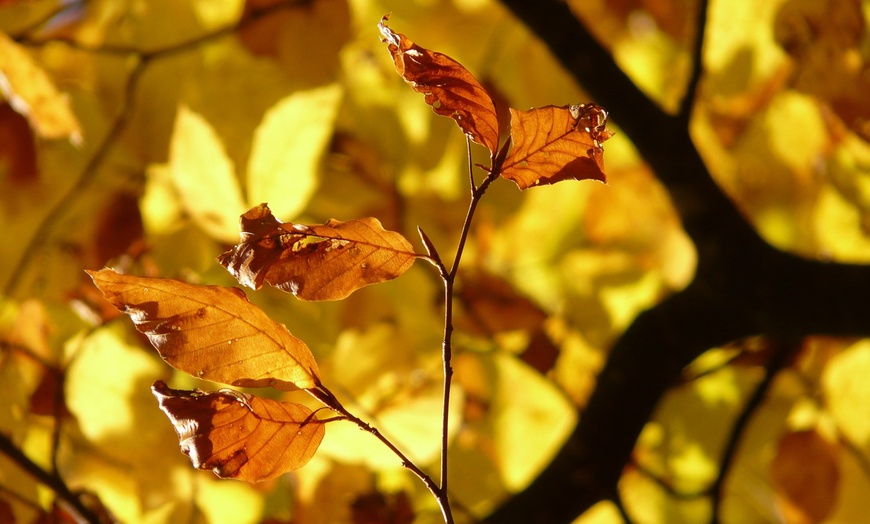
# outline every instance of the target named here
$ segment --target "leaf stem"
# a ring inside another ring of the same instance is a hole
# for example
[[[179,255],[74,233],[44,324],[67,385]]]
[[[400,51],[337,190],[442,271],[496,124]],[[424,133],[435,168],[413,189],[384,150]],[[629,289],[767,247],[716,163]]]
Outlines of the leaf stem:
[[[332,392],[318,381],[317,388],[305,390],[328,407],[340,415],[342,419],[352,422],[362,430],[373,435],[395,454],[401,461],[403,466],[419,478],[426,486],[433,495],[438,503],[447,524],[453,524],[453,519],[445,489],[441,487],[427,474],[423,471],[394,444],[375,427],[351,413],[337,398]]]

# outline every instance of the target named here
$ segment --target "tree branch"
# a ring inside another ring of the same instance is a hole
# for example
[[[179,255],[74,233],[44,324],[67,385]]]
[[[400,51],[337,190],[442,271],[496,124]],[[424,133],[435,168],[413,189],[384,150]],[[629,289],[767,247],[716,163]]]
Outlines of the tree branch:
[[[690,138],[686,120],[665,113],[643,95],[562,1],[503,0],[542,40],[594,98],[607,109],[670,193],[671,199],[698,251],[698,267],[691,285],[638,316],[613,347],[579,423],[558,454],[537,479],[488,517],[487,522],[549,523],[568,522],[613,492],[638,436],[663,393],[678,378],[684,366],[708,349],[747,336],[766,334],[793,340],[809,334],[870,335],[865,299],[870,290],[870,267],[819,263],[781,252],[764,242],[714,182]]]
[[[91,510],[84,506],[80,499],[71,492],[69,488],[59,476],[48,473],[16,447],[12,441],[5,435],[0,432],[0,451],[39,482],[53,490],[69,512],[79,521],[94,524],[99,524],[100,520]]]

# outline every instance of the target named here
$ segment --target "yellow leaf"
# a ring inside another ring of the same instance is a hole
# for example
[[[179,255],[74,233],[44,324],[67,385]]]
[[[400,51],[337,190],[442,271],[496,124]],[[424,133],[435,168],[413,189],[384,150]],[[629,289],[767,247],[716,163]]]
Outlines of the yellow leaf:
[[[174,474],[190,468],[183,456],[177,452],[175,437],[166,426],[164,417],[155,406],[148,387],[156,378],[167,371],[165,366],[127,338],[126,325],[113,323],[82,337],[74,337],[67,342],[68,351],[76,351],[66,374],[65,397],[85,442],[73,441],[70,448],[62,447],[59,459],[67,482],[73,485],[85,485],[96,494],[122,522],[143,522],[146,514],[156,506],[176,497],[187,480]]]
[[[238,217],[246,208],[232,162],[227,155],[219,137],[209,122],[192,110],[182,105],[178,110],[170,145],[169,170],[183,206],[195,222],[214,238],[227,242],[233,242],[238,236]]]
[[[572,430],[576,422],[576,415],[573,407],[551,382],[512,356],[498,353],[493,356],[498,378],[494,393],[492,406],[494,421],[496,451],[499,458],[502,478],[506,487],[513,491],[522,489],[547,465]]]
[[[828,407],[842,432],[852,441],[864,449],[870,444],[870,419],[867,406],[870,405],[870,382],[866,378],[870,373],[870,340],[862,340],[831,359],[822,375],[822,387]]]
[[[41,137],[49,139],[67,138],[76,146],[81,145],[83,139],[80,124],[71,109],[67,96],[58,91],[51,78],[36,62],[27,51],[0,31],[0,91],[17,112],[27,117],[31,126]]]
[[[342,94],[341,88],[337,83],[328,86],[294,93],[283,99],[268,111],[254,135],[247,176],[248,200],[253,205],[267,201],[278,216],[288,218],[298,215],[305,207],[317,186],[319,164],[331,137]]]

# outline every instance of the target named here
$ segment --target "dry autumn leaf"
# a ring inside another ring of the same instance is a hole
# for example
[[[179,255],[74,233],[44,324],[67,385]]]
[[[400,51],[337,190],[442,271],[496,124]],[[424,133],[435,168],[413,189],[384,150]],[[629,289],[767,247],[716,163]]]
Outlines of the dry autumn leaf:
[[[511,133],[512,147],[502,166],[501,176],[513,181],[523,190],[537,185],[552,184],[565,180],[593,179],[606,182],[602,143],[613,135],[606,128],[607,112],[595,103],[561,107],[547,106],[526,111],[511,109]]]
[[[312,389],[319,383],[318,367],[308,347],[302,341],[291,335],[283,325],[273,321],[259,308],[248,301],[243,291],[237,288],[194,285],[171,279],[145,278],[119,274],[110,268],[88,272],[107,300],[118,309],[131,317],[138,330],[146,335],[164,360],[174,367],[199,378],[242,387],[259,387],[270,386],[285,390],[297,388]]]
[[[487,91],[468,70],[455,60],[443,54],[425,49],[417,45],[402,34],[393,32],[386,24],[389,16],[384,16],[378,25],[383,41],[387,44],[398,73],[414,90],[425,95],[425,102],[432,106],[437,114],[452,118],[473,141],[488,148],[493,156],[498,149],[499,130],[497,114],[494,103]]]
[[[363,218],[345,222],[330,220],[325,224],[311,226],[282,222],[275,218],[266,204],[261,204],[240,216],[241,242],[220,256],[218,260],[242,284],[257,290],[265,283],[291,293],[303,300],[341,300],[360,287],[397,278],[410,268],[417,256],[411,244],[399,233],[385,230],[376,218]]]
[[[255,482],[271,479],[304,466],[315,453],[325,433],[325,422],[317,419],[309,408],[299,404],[282,402],[233,391],[221,391],[207,394],[199,391],[173,390],[160,380],[152,385],[152,392],[177,432],[182,451],[189,456],[194,467],[205,470],[212,470],[217,476]]]
[[[771,475],[779,502],[788,522],[823,522],[831,515],[837,501],[840,473],[837,445],[828,441],[815,429],[787,433],[780,439],[777,451],[771,466]]]

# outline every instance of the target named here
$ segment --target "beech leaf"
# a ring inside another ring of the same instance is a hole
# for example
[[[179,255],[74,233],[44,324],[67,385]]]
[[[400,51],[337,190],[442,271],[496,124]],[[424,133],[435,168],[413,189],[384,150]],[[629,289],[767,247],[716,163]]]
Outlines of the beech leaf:
[[[499,129],[497,114],[494,102],[486,90],[468,70],[458,62],[446,55],[428,50],[417,45],[404,35],[393,31],[385,24],[390,16],[384,16],[378,25],[383,41],[387,44],[397,72],[415,91],[424,94],[426,103],[433,107],[437,114],[452,118],[473,141],[488,148],[493,156],[498,149]]]
[[[283,222],[274,217],[267,204],[262,204],[241,215],[241,242],[220,256],[218,260],[240,283],[253,289],[258,289],[265,283],[291,293],[303,300],[341,300],[360,287],[397,278],[410,268],[417,256],[411,244],[399,233],[385,230],[376,218],[365,218],[348,221],[329,220],[326,224],[310,226]]]
[[[501,173],[503,177],[513,181],[522,189],[538,185],[552,184],[564,180],[575,180],[592,179],[606,182],[602,143],[611,137],[612,133],[605,129],[608,113],[602,108],[594,104],[579,104],[572,106],[547,106],[526,111],[522,111],[511,108],[511,133],[512,147],[503,164]]]
[[[833,512],[837,503],[841,474],[839,464],[839,444],[828,442],[816,429],[808,429],[785,434],[780,440],[774,457],[770,467],[772,482],[787,522],[824,522]]]
[[[199,378],[242,387],[275,387],[283,390],[315,388],[319,381],[319,371],[313,356],[305,343],[290,334],[284,325],[274,322],[258,307],[248,301],[243,291],[237,288],[195,285],[169,279],[139,277],[119,274],[110,268],[88,272],[107,300],[118,309],[131,317],[138,330],[147,336],[162,358],[174,367]]]
[[[0,99],[5,98],[16,112],[26,117],[34,131],[41,137],[48,139],[66,138],[75,146],[81,146],[83,142],[83,132],[80,123],[71,108],[69,97],[58,89],[49,75],[22,45],[18,44],[4,33],[0,31]]]
[[[230,390],[211,393],[170,389],[162,380],[152,384],[152,392],[157,399],[160,407],[171,421],[178,435],[181,450],[189,456],[194,467],[205,470],[212,470],[217,476],[255,482],[271,479],[304,466],[314,454],[325,434],[325,423],[315,417],[310,409],[300,404],[272,400]]]

